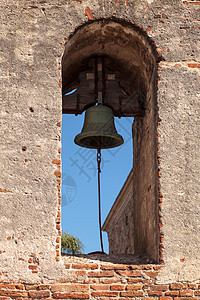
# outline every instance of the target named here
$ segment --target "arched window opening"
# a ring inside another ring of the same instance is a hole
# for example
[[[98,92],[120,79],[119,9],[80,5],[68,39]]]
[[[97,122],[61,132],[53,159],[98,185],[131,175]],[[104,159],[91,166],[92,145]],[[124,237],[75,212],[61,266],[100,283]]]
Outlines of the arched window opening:
[[[63,114],[81,115],[85,111],[96,104],[97,96],[95,71],[102,67],[102,90],[104,94],[104,105],[111,108],[115,117],[125,118],[134,117],[134,124],[132,129],[133,137],[133,161],[129,165],[134,168],[130,173],[109,214],[103,226],[108,234],[111,254],[127,254],[147,256],[154,260],[158,260],[157,192],[156,125],[157,111],[155,87],[156,61],[152,48],[146,36],[135,27],[126,22],[109,20],[98,20],[80,27],[70,39],[66,46],[62,61]],[[123,253],[115,246],[119,242],[123,244]]]

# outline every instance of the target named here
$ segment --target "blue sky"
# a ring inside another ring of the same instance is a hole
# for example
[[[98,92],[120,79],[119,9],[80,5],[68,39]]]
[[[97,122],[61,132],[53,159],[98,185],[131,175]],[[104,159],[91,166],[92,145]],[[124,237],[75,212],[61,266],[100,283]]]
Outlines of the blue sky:
[[[62,230],[70,233],[79,238],[85,246],[84,253],[87,253],[101,250],[100,244],[98,222],[97,174],[96,150],[79,147],[74,142],[74,138],[81,131],[84,119],[84,114],[78,116],[68,115],[63,115],[62,126],[62,203]],[[101,196],[102,208],[102,225],[106,218],[122,186],[132,167],[132,146],[131,129],[133,118],[115,118],[115,125],[118,133],[122,135],[125,141],[122,146],[112,149],[108,149],[102,150]],[[108,253],[108,247],[107,234],[103,232],[104,251]]]

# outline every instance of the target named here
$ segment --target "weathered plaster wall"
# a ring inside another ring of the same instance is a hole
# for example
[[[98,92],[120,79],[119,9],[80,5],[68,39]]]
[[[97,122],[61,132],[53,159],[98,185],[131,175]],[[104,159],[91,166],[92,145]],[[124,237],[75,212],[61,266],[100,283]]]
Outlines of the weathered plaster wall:
[[[0,208],[1,212],[0,221],[0,261],[1,269],[9,278],[35,280],[39,275],[41,271],[51,277],[53,273],[52,268],[57,268],[56,259],[56,240],[59,233],[56,227],[55,220],[57,216],[58,205],[58,192],[57,187],[58,183],[54,173],[57,169],[57,165],[51,163],[55,159],[61,160],[58,151],[60,147],[60,127],[56,125],[62,120],[60,88],[58,84],[60,73],[58,64],[60,49],[60,41],[63,37],[58,26],[59,38],[55,33],[55,25],[51,25],[57,9],[52,9],[47,17],[41,7],[37,9],[33,3],[25,1],[1,1],[1,7],[1,93],[0,114],[1,130],[0,197]],[[38,264],[37,270],[32,270],[28,263],[31,258]]]
[[[0,173],[0,263],[2,280],[25,280],[31,282],[42,281],[46,278],[58,278],[64,271],[64,265],[59,262],[60,208],[60,135],[61,103],[60,61],[65,41],[75,28],[90,18],[115,17],[128,20],[143,28],[154,41],[162,61],[159,66],[158,100],[159,114],[161,120],[159,128],[160,166],[161,176],[160,181],[163,194],[160,225],[164,240],[162,249],[165,266],[161,271],[158,279],[163,282],[182,280],[190,281],[199,279],[199,242],[199,206],[197,195],[197,169],[198,159],[197,136],[198,132],[196,119],[198,90],[197,77],[199,73],[198,40],[198,1],[166,1],[162,0],[134,1],[70,1],[11,1],[1,0],[0,17],[1,30],[0,35],[1,86],[0,119],[1,124],[0,147],[1,154]],[[93,16],[88,14],[88,6]]]
[[[161,69],[159,87],[158,91],[159,95],[159,101],[160,121],[158,129],[160,137],[160,147],[159,151],[161,163],[160,165],[161,177],[160,176],[161,190],[163,195],[161,213],[163,226],[161,229],[164,236],[164,242],[163,259],[169,267],[167,275],[163,268],[160,278],[168,276],[171,280],[189,278],[194,279],[199,277],[199,254],[200,236],[199,232],[200,226],[200,210],[198,192],[199,178],[198,174],[199,166],[199,150],[198,146],[199,132],[199,124],[197,123],[199,111],[199,102],[198,98],[199,92],[199,71],[197,64],[181,63],[165,63],[160,64]]]

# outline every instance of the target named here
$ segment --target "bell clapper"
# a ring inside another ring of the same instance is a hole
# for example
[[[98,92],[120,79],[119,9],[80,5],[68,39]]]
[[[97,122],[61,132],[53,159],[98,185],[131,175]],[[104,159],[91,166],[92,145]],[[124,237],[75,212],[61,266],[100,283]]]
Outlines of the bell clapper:
[[[97,150],[97,159],[98,175],[98,198],[99,214],[99,222],[100,238],[101,248],[102,252],[104,252],[103,245],[102,233],[101,218],[101,205],[100,188],[100,175],[101,171],[100,167],[101,161],[101,150],[100,145]]]

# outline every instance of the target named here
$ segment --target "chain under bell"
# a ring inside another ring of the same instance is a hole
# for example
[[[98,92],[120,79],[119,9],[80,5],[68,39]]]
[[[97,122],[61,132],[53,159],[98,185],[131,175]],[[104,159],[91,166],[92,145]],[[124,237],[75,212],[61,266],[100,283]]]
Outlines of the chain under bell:
[[[78,145],[87,148],[96,149],[100,148],[105,149],[117,147],[124,143],[122,136],[117,133],[114,122],[114,117],[112,109],[108,107],[101,104],[91,107],[86,110],[84,124],[81,133],[75,137],[74,142]]]

